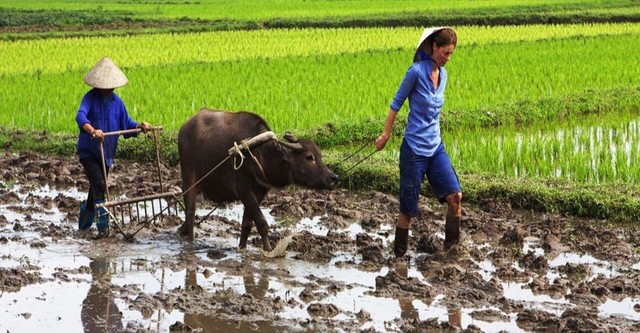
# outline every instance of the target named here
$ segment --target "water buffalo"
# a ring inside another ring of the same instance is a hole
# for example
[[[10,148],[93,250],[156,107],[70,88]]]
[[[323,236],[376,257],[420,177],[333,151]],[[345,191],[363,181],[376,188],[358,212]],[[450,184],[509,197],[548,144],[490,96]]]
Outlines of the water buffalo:
[[[202,109],[179,128],[178,143],[186,217],[179,233],[193,241],[196,198],[200,193],[209,200],[220,203],[240,200],[244,206],[239,247],[244,249],[254,222],[261,239],[264,251],[270,251],[271,247],[268,237],[268,224],[260,209],[259,205],[268,192],[273,187],[279,188],[294,184],[313,189],[331,189],[339,178],[323,163],[319,149],[316,144],[308,140],[297,140],[291,137],[285,136],[286,141],[280,141],[273,137],[242,152],[245,157],[241,165],[239,153],[220,165],[230,154],[229,149],[249,138],[271,131],[264,119],[257,115],[249,112],[231,112]]]

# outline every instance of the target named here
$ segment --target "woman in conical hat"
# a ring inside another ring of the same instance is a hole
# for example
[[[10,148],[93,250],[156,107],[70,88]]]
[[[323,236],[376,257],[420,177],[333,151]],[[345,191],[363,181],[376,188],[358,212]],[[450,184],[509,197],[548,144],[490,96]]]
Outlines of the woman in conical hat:
[[[409,99],[409,111],[403,140],[400,149],[400,211],[395,231],[394,250],[396,257],[403,257],[408,249],[409,230],[412,218],[419,214],[418,201],[422,181],[426,176],[434,194],[439,201],[448,205],[446,217],[444,250],[447,250],[460,242],[460,227],[462,193],[459,181],[441,138],[440,127],[440,114],[444,101],[444,93],[447,81],[447,72],[444,67],[453,54],[457,44],[457,34],[452,28],[446,27],[426,28],[419,41],[411,64],[390,106],[383,132],[375,141],[376,150],[383,149],[391,135],[392,126],[399,111],[407,98]]]
[[[90,184],[87,199],[81,206],[79,221],[79,230],[86,230],[90,228],[95,218],[95,205],[104,202],[106,182],[103,175],[107,173],[113,162],[113,158],[118,144],[118,136],[111,136],[105,137],[104,133],[109,132],[129,129],[140,128],[145,131],[151,128],[147,122],[137,123],[131,119],[122,100],[114,93],[114,89],[126,85],[128,80],[122,71],[108,58],[104,57],[84,76],[84,82],[93,88],[83,96],[76,116],[76,120],[79,130],[77,145],[77,154]],[[106,212],[103,207],[98,213],[97,227],[101,237],[108,232],[108,225]],[[105,163],[103,171],[102,155],[100,144],[103,144]],[[134,134],[123,135],[126,138],[138,135]]]

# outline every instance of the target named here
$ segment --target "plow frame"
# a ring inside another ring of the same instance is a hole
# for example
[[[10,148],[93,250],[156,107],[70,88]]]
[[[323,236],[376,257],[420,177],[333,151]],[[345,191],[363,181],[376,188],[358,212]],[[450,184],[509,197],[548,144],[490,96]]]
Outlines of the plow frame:
[[[105,186],[105,202],[100,204],[96,204],[95,209],[104,208],[109,216],[109,221],[108,226],[110,230],[112,226],[127,238],[132,239],[135,234],[150,224],[162,219],[166,216],[174,215],[177,216],[179,211],[178,204],[182,205],[181,197],[183,192],[180,190],[169,191],[165,192],[163,188],[161,168],[160,167],[160,156],[159,143],[157,134],[163,127],[152,127],[149,131],[152,133],[156,152],[156,175],[160,189],[160,193],[147,195],[131,198],[127,198],[115,200],[110,200],[109,186]],[[142,132],[142,129],[137,128],[127,130],[108,132],[104,133],[105,137]],[[100,141],[100,147],[102,162],[103,176],[107,185],[107,180],[106,165],[104,151],[104,142]],[[132,225],[135,223],[141,227],[133,233],[125,234],[121,227],[127,224]]]

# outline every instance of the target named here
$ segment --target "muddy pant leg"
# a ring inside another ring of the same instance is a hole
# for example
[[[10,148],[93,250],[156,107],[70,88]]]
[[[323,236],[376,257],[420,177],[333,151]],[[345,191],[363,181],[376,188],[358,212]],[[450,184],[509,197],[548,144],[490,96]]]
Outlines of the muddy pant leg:
[[[397,258],[403,257],[406,253],[408,248],[408,244],[409,230],[398,227],[397,226],[395,230],[394,247],[394,253]]]
[[[394,247],[394,253],[397,258],[404,256],[408,249],[409,231],[412,217],[419,216],[419,198],[422,184],[429,162],[429,158],[424,157],[417,155],[412,151],[407,142],[403,140],[400,149],[400,159],[399,163],[400,175],[400,189],[399,194],[400,208],[400,212],[395,232]]]
[[[444,249],[447,250],[453,246],[460,243],[460,232],[461,212],[461,208],[462,192],[456,192],[447,196],[446,200],[449,206],[446,216],[445,229],[445,236]]]
[[[90,228],[96,215],[98,218],[98,231],[107,231],[108,226],[106,209],[102,208],[97,213],[95,210],[95,204],[100,203],[104,203],[105,197],[106,184],[103,173],[102,164],[98,159],[89,157],[79,160],[83,166],[85,174],[90,183],[89,190],[85,204],[86,214],[82,215],[82,206],[81,209],[81,216],[86,220],[80,228],[82,231]],[[107,166],[106,173],[108,174],[109,169]]]
[[[102,169],[101,163],[97,158],[88,157],[80,160],[81,164],[83,165],[84,171],[90,185],[86,203],[86,208],[93,213],[96,200],[105,200],[105,195],[106,185]],[[109,168],[107,167],[106,173],[108,174]]]

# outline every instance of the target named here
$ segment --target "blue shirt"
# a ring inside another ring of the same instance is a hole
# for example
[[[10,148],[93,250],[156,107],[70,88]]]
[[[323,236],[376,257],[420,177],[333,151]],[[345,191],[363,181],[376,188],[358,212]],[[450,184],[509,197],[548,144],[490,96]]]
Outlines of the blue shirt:
[[[433,156],[441,141],[439,116],[444,102],[444,95],[447,79],[447,74],[444,67],[439,67],[439,87],[436,89],[429,77],[433,65],[432,61],[427,60],[414,62],[409,68],[390,106],[393,111],[398,112],[408,97],[409,99],[409,113],[404,138],[415,154],[427,157]]]
[[[137,128],[137,123],[132,120],[128,114],[125,106],[121,99],[114,93],[107,97],[103,97],[97,89],[92,89],[84,95],[76,116],[76,121],[79,127],[80,131],[77,144],[77,152],[80,159],[91,157],[101,160],[100,146],[99,141],[95,139],[88,133],[82,129],[83,124],[90,123],[95,129],[99,129],[105,132],[109,132]],[[109,167],[112,165],[118,142],[118,136],[108,136],[104,138],[104,146],[105,164]],[[125,138],[136,136],[137,133],[124,135]]]

